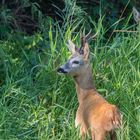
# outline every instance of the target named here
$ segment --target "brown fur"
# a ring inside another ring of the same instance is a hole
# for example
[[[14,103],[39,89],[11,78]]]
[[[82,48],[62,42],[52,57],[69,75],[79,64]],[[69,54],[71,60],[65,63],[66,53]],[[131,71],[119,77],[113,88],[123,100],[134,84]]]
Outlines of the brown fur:
[[[76,83],[76,87],[79,104],[79,106],[76,115],[75,124],[76,128],[78,125],[80,128],[80,133],[84,140],[84,134],[85,136],[88,131],[91,133],[92,139],[93,140],[103,140],[108,132],[113,133],[111,132],[120,125],[120,120],[121,120],[119,111],[115,105],[110,104],[101,96],[99,94],[96,90],[93,85],[91,71],[90,66],[88,66],[84,73],[81,75],[74,78]],[[111,140],[115,140],[114,137],[116,136],[111,135]]]
[[[104,140],[107,133],[110,133],[110,136],[111,140],[116,140],[115,129],[119,127],[121,120],[120,114],[116,106],[109,103],[97,92],[94,86],[92,78],[92,73],[91,68],[89,62],[89,49],[87,41],[89,37],[87,36],[82,36],[81,39],[81,47],[80,49],[76,48],[76,45],[70,40],[67,42],[70,44],[67,44],[70,51],[71,51],[72,55],[68,61],[57,70],[59,71],[57,72],[71,74],[69,75],[73,76],[76,84],[76,88],[79,105],[79,106],[76,113],[75,126],[80,128],[80,133],[82,137],[82,140],[84,140],[87,133],[91,134],[92,140]]]

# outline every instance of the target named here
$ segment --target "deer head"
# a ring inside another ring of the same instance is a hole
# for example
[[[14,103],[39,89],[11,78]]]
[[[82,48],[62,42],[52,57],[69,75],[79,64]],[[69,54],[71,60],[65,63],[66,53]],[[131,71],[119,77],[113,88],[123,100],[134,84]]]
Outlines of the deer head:
[[[96,38],[94,37],[98,34],[96,34],[93,36],[91,36],[91,31],[86,35],[81,35],[81,47],[79,48],[70,40],[68,40],[68,45],[67,43],[68,48],[71,53],[71,57],[68,59],[66,63],[59,67],[57,71],[60,73],[69,74],[73,76],[75,76],[79,75],[84,72],[89,64],[89,52],[90,52],[88,43],[90,39]]]
[[[140,14],[136,8],[134,6],[133,9],[133,14],[134,20],[137,22],[135,23],[140,23]]]

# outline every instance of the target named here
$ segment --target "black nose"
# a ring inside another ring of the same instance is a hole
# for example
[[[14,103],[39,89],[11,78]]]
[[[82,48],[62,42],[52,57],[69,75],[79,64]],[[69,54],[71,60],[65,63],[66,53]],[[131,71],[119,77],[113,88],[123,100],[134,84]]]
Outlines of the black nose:
[[[60,67],[60,68],[57,69],[57,72],[60,73],[67,73],[64,69]]]

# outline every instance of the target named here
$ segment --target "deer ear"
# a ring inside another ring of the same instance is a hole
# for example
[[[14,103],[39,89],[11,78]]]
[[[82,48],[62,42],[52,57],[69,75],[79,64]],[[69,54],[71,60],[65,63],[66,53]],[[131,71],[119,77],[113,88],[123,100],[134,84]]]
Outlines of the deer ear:
[[[90,49],[89,51],[89,47],[86,37],[87,36],[81,35],[81,46],[79,52],[82,56],[83,55],[85,60],[87,60],[89,57]]]
[[[67,44],[66,44],[68,47],[69,51],[73,54],[75,53],[77,49],[75,44],[69,39]]]
[[[133,15],[134,19],[137,23],[140,22],[140,14],[136,8],[134,6],[133,8]]]
[[[85,44],[84,43],[83,54],[85,60],[88,60],[90,51],[89,48],[89,46],[87,42]]]

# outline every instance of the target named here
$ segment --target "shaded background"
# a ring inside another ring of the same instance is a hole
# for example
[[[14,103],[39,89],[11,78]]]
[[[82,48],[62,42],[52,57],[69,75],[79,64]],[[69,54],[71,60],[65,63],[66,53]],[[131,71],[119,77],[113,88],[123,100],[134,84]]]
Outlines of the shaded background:
[[[64,12],[63,10],[65,6],[66,2],[63,0],[1,0],[0,5],[0,26],[1,38],[5,35],[1,35],[6,33],[17,29],[23,32],[28,34],[32,34],[38,30],[39,28],[39,21],[41,21],[41,18],[45,16],[46,17],[51,18],[56,21],[59,21],[60,25],[62,24],[63,20],[63,19],[58,13],[61,9],[63,13]],[[105,18],[106,25],[110,25],[109,26],[119,19],[120,16],[125,17],[129,15],[132,11],[132,7],[134,6],[138,8],[139,10],[140,5],[140,1],[136,0],[77,0],[77,5],[89,15],[96,21],[99,19],[99,14],[106,15]],[[103,11],[99,11],[100,8]],[[87,14],[85,17],[86,18]],[[131,20],[130,23],[131,25]]]

